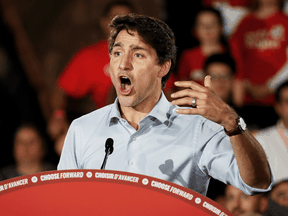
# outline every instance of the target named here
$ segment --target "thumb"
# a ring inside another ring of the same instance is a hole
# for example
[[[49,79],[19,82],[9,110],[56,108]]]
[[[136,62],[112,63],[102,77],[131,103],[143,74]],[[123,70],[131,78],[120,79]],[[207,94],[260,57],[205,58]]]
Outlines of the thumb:
[[[213,90],[214,90],[213,87],[211,79],[211,76],[207,75],[204,80],[204,86]]]

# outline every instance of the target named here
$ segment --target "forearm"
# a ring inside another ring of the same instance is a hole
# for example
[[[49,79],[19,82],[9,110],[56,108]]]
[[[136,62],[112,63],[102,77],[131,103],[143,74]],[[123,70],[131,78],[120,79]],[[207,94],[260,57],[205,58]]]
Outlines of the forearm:
[[[241,131],[245,130],[245,126],[239,118],[236,112],[222,100],[220,98],[213,89],[210,76],[206,76],[204,82],[204,87],[192,81],[179,81],[174,83],[178,87],[188,87],[191,89],[186,89],[176,92],[170,96],[173,98],[172,104],[177,105],[184,105],[189,104],[191,107],[191,102],[193,98],[197,98],[196,103],[196,108],[190,109],[184,109],[178,108],[175,112],[182,114],[200,115],[222,126],[231,134],[238,134],[230,137],[230,140],[235,154],[241,177],[246,184],[256,188],[267,189],[271,182],[271,175],[267,159],[264,151],[258,142],[247,130],[241,133]],[[234,130],[238,128],[242,126],[242,130]]]
[[[268,188],[271,182],[271,176],[266,155],[263,149],[256,139],[252,136],[247,129],[243,133],[238,135],[232,136],[230,138],[238,166],[241,177],[245,183],[252,187],[264,189]]]
[[[252,187],[264,189],[267,189],[271,182],[271,176],[267,158],[263,148],[256,139],[250,133],[247,128],[244,132],[237,135],[229,136],[236,159],[241,177],[245,183]],[[237,126],[237,122],[236,120],[238,116],[236,112],[231,108],[227,110],[226,115],[223,115],[223,120],[221,124],[225,129],[227,131],[233,131]]]

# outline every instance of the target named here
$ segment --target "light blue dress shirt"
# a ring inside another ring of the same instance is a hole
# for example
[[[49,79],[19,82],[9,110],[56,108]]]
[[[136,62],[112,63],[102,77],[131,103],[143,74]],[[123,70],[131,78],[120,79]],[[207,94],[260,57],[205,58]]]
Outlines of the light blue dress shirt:
[[[191,189],[205,196],[211,176],[227,184],[231,184],[248,194],[268,191],[259,189],[253,188],[244,183],[240,176],[235,156],[229,138],[225,133],[223,127],[199,115],[186,115],[175,113],[177,106],[170,104],[162,92],[161,99],[149,114],[140,121],[137,132],[126,120],[121,118],[116,99],[115,103],[90,113],[73,121],[67,134],[58,167],[59,170],[72,169],[100,169],[105,155],[105,143],[108,137],[114,139],[114,151],[109,157],[106,166],[106,170],[114,170],[123,171],[146,175],[169,181]]]

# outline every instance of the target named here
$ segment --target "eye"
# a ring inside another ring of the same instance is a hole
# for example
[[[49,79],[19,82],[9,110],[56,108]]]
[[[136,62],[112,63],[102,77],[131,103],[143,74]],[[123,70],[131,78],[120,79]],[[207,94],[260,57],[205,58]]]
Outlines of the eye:
[[[112,53],[114,54],[112,55],[116,56],[116,57],[121,55],[121,52],[116,51]]]
[[[285,193],[281,192],[277,194],[277,197],[281,199],[285,198]]]
[[[138,53],[137,53],[134,55],[138,58],[142,58],[144,56],[142,55]]]

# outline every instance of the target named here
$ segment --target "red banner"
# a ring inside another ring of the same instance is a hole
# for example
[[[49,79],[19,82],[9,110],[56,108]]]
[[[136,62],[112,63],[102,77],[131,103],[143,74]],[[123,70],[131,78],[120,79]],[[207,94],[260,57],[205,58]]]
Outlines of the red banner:
[[[220,205],[206,197],[189,189],[167,181],[147,176],[126,172],[102,170],[66,170],[62,171],[52,171],[23,176],[0,182],[0,209],[1,215],[22,215],[37,215],[46,216],[67,215],[72,216],[85,215],[199,215],[203,216],[214,215],[222,216],[233,215]]]

